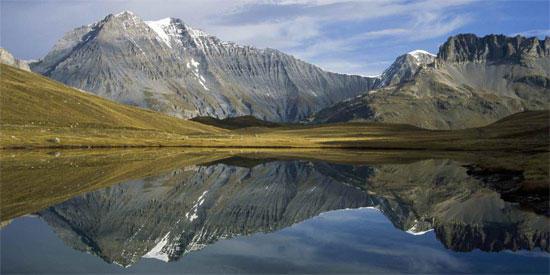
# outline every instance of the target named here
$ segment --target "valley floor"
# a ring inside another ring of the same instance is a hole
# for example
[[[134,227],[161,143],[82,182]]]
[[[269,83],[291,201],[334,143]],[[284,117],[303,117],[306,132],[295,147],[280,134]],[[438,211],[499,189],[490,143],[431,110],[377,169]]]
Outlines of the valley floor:
[[[213,124],[208,118],[197,121],[180,119],[142,108],[120,104],[101,97],[72,88],[42,76],[0,63],[0,149],[40,148],[96,148],[125,147],[188,147],[251,148],[329,148],[443,150],[476,151],[549,151],[549,111],[532,111],[517,113],[485,127],[471,129],[447,131],[427,130],[408,125],[376,123],[348,123],[305,125],[260,124],[252,118],[235,121],[220,120]],[[236,127],[223,127],[225,124],[245,123]]]
[[[224,130],[208,133],[191,133],[187,135],[181,133],[151,129],[125,128],[91,128],[83,126],[65,127],[34,125],[18,125],[2,124],[0,130],[0,147],[5,149],[28,148],[94,148],[117,147],[177,147],[260,148],[342,148],[365,149],[410,149],[433,150],[486,151],[511,150],[516,151],[547,151],[549,147],[549,125],[550,117],[548,111],[539,111],[516,114],[486,127],[451,131],[439,131],[427,130],[405,125],[366,123],[350,123],[304,126],[284,126],[272,128],[252,127],[233,130]]]

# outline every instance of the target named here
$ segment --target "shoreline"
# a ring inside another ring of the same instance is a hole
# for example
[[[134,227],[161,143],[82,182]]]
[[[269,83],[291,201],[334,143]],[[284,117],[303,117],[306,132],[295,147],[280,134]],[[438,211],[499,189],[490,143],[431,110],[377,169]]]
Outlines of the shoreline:
[[[101,149],[118,149],[163,148],[182,148],[205,149],[211,148],[214,149],[293,149],[299,150],[306,149],[333,150],[366,151],[423,151],[446,152],[503,152],[504,149],[508,152],[523,153],[539,153],[550,152],[550,148],[547,150],[534,149],[530,150],[512,150],[509,148],[476,149],[444,148],[412,147],[389,146],[387,147],[381,146],[294,146],[290,145],[286,146],[234,146],[206,145],[202,146],[198,145],[113,145],[109,146],[103,145],[96,146],[80,145],[64,145],[62,146],[26,146],[0,147],[0,151],[19,150],[25,151],[50,149],[71,150],[90,149],[88,150]]]

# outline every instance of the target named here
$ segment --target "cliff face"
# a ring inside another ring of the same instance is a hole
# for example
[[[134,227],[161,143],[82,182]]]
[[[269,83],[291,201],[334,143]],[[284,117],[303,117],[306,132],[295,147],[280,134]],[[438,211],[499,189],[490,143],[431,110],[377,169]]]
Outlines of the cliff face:
[[[124,103],[148,108],[184,118],[207,116],[222,118],[233,116],[252,115],[265,120],[289,122],[298,121],[323,108],[372,88],[377,79],[331,73],[276,50],[255,48],[222,41],[215,37],[190,27],[178,19],[168,18],[157,21],[144,21],[129,11],[114,15],[110,15],[98,22],[78,28],[66,34],[44,58],[31,66],[34,71],[75,87]]]
[[[550,108],[550,69],[549,38],[542,40],[535,38],[495,36],[477,37],[473,35],[460,35],[449,38],[441,47],[437,57],[434,62],[416,69],[413,76],[381,88],[367,92],[360,96],[337,104],[318,112],[313,119],[318,122],[337,122],[355,120],[362,120],[395,123],[406,123],[430,129],[454,129],[484,126],[508,115],[526,110],[541,110]]]
[[[438,55],[438,59],[445,62],[506,62],[517,63],[531,59],[542,58],[550,56],[550,37],[544,40],[540,40],[535,37],[528,38],[520,36],[510,37],[502,35],[490,35],[480,38],[473,34],[462,34],[450,37],[440,48]]]

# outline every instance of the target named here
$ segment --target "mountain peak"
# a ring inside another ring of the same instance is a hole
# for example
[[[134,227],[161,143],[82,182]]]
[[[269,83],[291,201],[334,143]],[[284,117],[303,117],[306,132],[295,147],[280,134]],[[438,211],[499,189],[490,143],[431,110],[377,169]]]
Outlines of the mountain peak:
[[[120,12],[114,15],[116,17],[131,16],[136,16],[133,12],[126,10],[121,12]]]
[[[173,27],[174,18],[169,17],[154,21],[145,21],[145,22],[157,35],[160,40],[165,43],[168,47],[172,48],[172,45],[170,37],[173,36],[177,36],[178,32],[176,27],[174,25]]]
[[[550,55],[550,51],[548,43],[544,40],[540,40],[535,37],[528,37],[519,36],[510,37],[503,35],[492,34],[480,37],[474,34],[461,34],[449,37],[447,41],[441,46],[438,55],[441,60],[452,62],[462,62],[473,61],[477,62],[492,61],[497,61],[501,62],[506,61],[518,62],[526,58],[536,58]]]
[[[177,18],[168,17],[159,20],[151,21],[144,21],[158,36],[161,41],[165,43],[168,47],[172,48],[173,44],[171,38],[176,38],[176,41],[180,41],[181,36],[184,32],[188,33],[191,38],[195,39],[199,37],[207,37],[211,36],[201,30],[195,29],[190,27],[181,20]]]
[[[435,60],[436,56],[436,55],[431,53],[424,50],[413,50],[415,51],[408,52],[407,55],[412,56],[417,66],[423,65],[431,63]]]
[[[418,50],[414,50],[407,53],[407,54],[411,55],[415,57],[417,57],[421,55],[427,55],[435,57],[436,55],[431,53],[424,50],[416,49]]]
[[[385,70],[380,77],[380,80],[376,86],[376,88],[380,88],[391,85],[404,82],[412,79],[416,73],[421,67],[434,62],[436,57],[437,56],[424,50],[414,50],[400,56],[396,58],[393,64]]]
[[[124,22],[133,21],[131,22],[141,21],[140,17],[137,16],[137,15],[130,11],[125,10],[125,11],[120,12],[115,14],[111,14],[107,15],[104,19],[98,22],[88,25],[90,26],[96,24],[104,24],[110,22]]]

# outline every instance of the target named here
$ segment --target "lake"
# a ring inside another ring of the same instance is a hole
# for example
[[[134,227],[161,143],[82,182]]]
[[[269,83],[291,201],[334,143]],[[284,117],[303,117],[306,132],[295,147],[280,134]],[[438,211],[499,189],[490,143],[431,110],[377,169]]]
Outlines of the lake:
[[[384,272],[445,273],[550,273],[550,225],[548,201],[548,153],[524,154],[408,151],[274,150],[185,149],[69,150],[4,151],[0,158],[1,176],[1,273],[316,273],[380,273]]]

